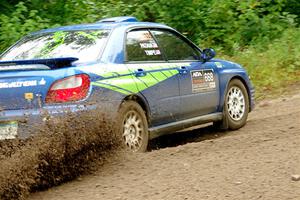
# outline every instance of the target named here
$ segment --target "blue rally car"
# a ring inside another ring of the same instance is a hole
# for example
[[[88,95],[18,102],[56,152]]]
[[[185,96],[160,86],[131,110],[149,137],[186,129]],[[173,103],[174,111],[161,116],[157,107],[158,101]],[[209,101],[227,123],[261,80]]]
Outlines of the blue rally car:
[[[115,17],[101,20],[97,23],[62,27],[44,30],[30,34],[22,39],[2,54],[0,58],[0,139],[10,139],[27,137],[26,132],[22,130],[25,117],[27,125],[35,124],[37,120],[42,119],[45,111],[51,115],[56,115],[66,110],[74,112],[79,112],[88,106],[91,110],[94,104],[104,107],[111,105],[109,112],[116,112],[118,121],[116,130],[123,136],[125,145],[134,151],[146,151],[148,140],[163,134],[174,132],[189,127],[210,122],[222,129],[237,129],[245,125],[248,114],[254,107],[254,89],[245,70],[238,64],[224,60],[214,59],[215,53],[213,49],[206,49],[202,50],[174,29],[164,25],[156,23],[140,22],[134,17]]]

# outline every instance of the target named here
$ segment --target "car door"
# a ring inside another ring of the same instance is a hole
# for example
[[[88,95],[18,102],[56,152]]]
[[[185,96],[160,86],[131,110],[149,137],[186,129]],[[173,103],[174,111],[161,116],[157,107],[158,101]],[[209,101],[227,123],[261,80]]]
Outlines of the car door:
[[[178,72],[176,64],[167,62],[161,50],[148,29],[135,29],[127,32],[126,39],[126,46],[125,50],[126,58],[125,62],[128,69],[132,74],[132,79],[134,80],[139,91],[145,98],[148,102],[151,116],[151,125],[153,126],[167,123],[178,120],[178,116],[181,112],[177,109],[180,105],[179,80]]]
[[[201,52],[190,42],[185,38],[176,32],[171,30],[153,29],[151,32],[161,47],[169,63],[175,63],[179,65],[178,71],[179,71],[180,106],[181,118],[184,119],[215,112],[219,103],[219,84],[217,72],[214,63],[208,62],[203,63],[200,59]]]

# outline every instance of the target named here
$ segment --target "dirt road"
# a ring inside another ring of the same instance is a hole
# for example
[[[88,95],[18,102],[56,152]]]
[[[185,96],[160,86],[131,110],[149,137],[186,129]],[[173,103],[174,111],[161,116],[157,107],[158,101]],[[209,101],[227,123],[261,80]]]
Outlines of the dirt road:
[[[259,103],[255,111],[250,114],[247,125],[238,131],[222,133],[215,132],[209,127],[192,130],[159,138],[152,145],[152,151],[147,153],[130,155],[112,160],[93,174],[81,177],[77,180],[49,190],[31,195],[29,199],[38,200],[42,199],[53,200],[62,199],[67,200],[79,199],[86,200],[91,199],[150,200],[217,199],[223,200],[228,199],[232,200],[265,199],[279,200],[300,199],[300,181],[292,181],[291,176],[295,174],[300,174],[300,90],[294,94],[273,100],[267,100]]]

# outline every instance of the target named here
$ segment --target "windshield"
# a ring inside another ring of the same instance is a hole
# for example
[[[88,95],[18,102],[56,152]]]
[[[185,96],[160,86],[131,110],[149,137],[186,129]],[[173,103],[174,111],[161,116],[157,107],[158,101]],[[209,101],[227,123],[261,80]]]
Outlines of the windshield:
[[[109,34],[109,30],[83,30],[79,31],[60,31],[52,33],[48,33],[37,35],[32,35],[26,37],[15,45],[8,51],[1,56],[0,61],[21,60],[42,59],[51,58],[74,57],[78,58],[81,62],[84,61],[92,61],[97,59],[100,53],[104,47]]]

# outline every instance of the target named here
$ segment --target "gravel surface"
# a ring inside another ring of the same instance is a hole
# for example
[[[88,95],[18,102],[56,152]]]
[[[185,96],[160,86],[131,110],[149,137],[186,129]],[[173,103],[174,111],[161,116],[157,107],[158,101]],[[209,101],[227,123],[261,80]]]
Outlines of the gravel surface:
[[[210,126],[182,132],[159,138],[152,142],[150,152],[141,154],[127,154],[112,158],[105,166],[99,166],[98,170],[89,175],[83,176],[71,182],[52,188],[47,191],[32,194],[29,199],[38,200],[42,199],[53,200],[63,199],[68,200],[78,199],[87,200],[93,199],[146,200],[175,200],[192,199],[196,200],[235,199],[241,200],[256,199],[268,199],[277,200],[300,199],[300,182],[297,177],[300,173],[300,88],[292,94],[270,100],[264,100],[257,105],[255,111],[251,112],[246,126],[237,131],[221,133],[213,130]]]

